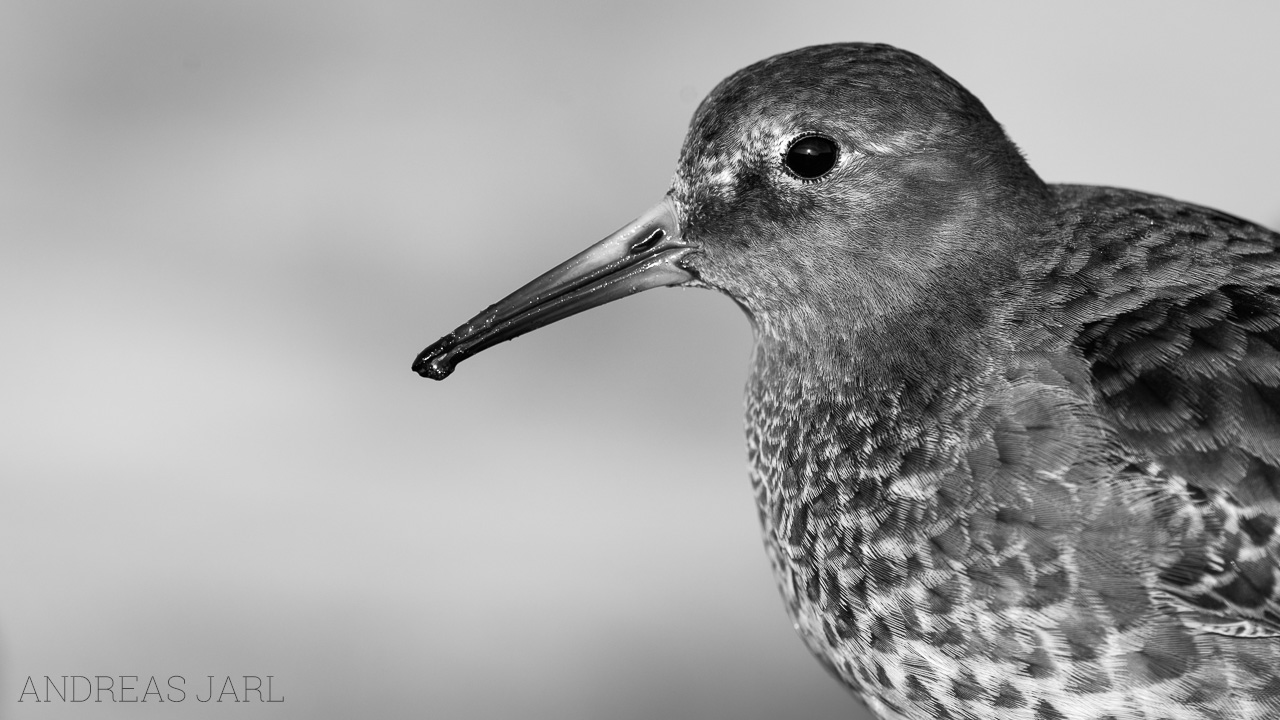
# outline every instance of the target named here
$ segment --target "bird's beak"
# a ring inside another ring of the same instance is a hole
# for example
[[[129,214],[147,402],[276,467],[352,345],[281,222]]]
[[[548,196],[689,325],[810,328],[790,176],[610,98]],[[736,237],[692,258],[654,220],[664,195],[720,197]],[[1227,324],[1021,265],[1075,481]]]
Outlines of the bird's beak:
[[[694,275],[680,263],[692,248],[682,241],[680,225],[671,199],[665,198],[631,223],[502,299],[421,352],[411,368],[423,376],[441,381],[452,372],[457,363],[491,346],[588,309],[650,288],[682,284],[694,280]]]

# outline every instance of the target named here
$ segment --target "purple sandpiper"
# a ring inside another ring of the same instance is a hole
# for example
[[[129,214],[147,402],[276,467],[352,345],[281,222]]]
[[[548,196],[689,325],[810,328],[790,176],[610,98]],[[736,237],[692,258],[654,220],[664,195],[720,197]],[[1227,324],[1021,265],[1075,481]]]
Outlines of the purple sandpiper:
[[[922,57],[888,46],[856,43],[809,47],[758,62],[721,82],[695,112],[669,193],[637,220],[492,306],[420,354],[413,368],[440,380],[468,355],[582,310],[656,286],[707,287],[729,295],[749,316],[756,337],[746,401],[750,476],[774,573],[799,634],[815,656],[881,718],[1131,719],[1280,718],[1280,539],[1280,235],[1234,216],[1159,196],[1115,188],[1045,184],[976,97]]]

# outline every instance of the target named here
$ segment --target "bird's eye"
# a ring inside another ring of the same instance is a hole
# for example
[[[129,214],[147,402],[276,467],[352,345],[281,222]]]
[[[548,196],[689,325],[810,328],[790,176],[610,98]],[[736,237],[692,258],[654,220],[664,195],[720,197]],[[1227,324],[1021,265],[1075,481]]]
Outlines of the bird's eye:
[[[836,163],[838,156],[838,146],[831,140],[825,137],[816,135],[808,135],[798,139],[789,146],[784,157],[784,165],[792,173],[800,178],[807,180],[817,179],[831,170]]]

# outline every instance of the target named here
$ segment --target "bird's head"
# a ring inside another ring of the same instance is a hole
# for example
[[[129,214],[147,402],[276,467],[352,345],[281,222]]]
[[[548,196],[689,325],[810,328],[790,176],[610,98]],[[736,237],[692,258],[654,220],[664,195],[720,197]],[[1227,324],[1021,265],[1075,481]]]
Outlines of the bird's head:
[[[747,311],[760,336],[793,340],[856,333],[862,328],[882,327],[895,316],[932,311],[955,304],[952,297],[987,291],[1009,262],[1008,240],[1026,228],[1048,192],[980,102],[955,81],[919,56],[888,46],[853,43],[810,47],[770,58],[737,72],[714,89],[698,108],[683,146],[675,178],[668,196],[632,223],[503,299],[419,354],[413,368],[424,376],[443,379],[462,358],[579,311],[653,287],[675,285],[711,287],[729,295]]]

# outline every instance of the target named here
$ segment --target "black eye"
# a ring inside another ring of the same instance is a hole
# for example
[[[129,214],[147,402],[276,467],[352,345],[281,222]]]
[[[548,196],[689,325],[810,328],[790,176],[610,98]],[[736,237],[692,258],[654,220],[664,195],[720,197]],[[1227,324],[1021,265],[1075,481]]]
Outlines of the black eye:
[[[811,135],[799,138],[790,145],[784,157],[784,164],[789,171],[803,179],[817,179],[833,168],[838,158],[838,147],[832,140],[821,136]]]

